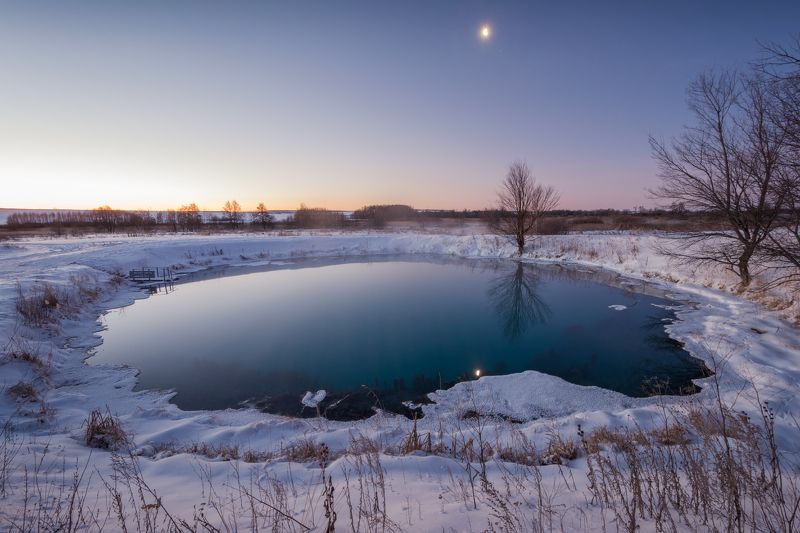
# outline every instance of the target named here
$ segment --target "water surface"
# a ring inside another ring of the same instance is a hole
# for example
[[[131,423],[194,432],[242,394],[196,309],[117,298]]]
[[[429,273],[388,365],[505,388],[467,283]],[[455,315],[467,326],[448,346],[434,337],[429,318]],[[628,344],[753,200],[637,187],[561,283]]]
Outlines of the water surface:
[[[232,276],[205,279],[177,285],[170,294],[158,294],[104,315],[103,342],[89,363],[126,364],[140,369],[138,388],[176,390],[173,401],[183,409],[215,409],[240,406],[243,402],[270,412],[297,415],[315,414],[299,402],[305,391],[328,390],[328,396],[321,406],[327,417],[343,419],[369,416],[375,404],[402,413],[404,401],[423,401],[426,393],[481,375],[513,373],[531,369],[554,375],[576,384],[600,386],[632,396],[697,391],[690,380],[707,375],[703,366],[665,333],[664,325],[675,317],[665,306],[676,305],[648,288],[609,285],[603,274],[556,266],[522,264],[511,261],[377,260],[321,264],[311,261]]]

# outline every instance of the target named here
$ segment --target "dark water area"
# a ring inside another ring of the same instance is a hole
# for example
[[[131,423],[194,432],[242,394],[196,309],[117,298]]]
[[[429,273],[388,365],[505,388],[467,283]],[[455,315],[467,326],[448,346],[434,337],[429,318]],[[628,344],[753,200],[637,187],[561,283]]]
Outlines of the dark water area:
[[[300,404],[305,391],[325,390],[327,395],[318,408],[330,419],[356,419],[371,416],[374,407],[409,414],[408,402],[424,402],[428,393],[477,376],[535,370],[581,385],[594,385],[633,396],[697,392],[691,380],[708,375],[708,370],[665,333],[665,325],[676,318],[673,311],[664,307],[677,305],[647,286],[625,286],[605,273],[553,265],[524,264],[511,261],[364,258],[327,263],[303,262],[234,275],[204,274],[197,280],[108,313],[103,320],[102,342],[89,364],[124,364],[140,369],[138,389],[169,389],[177,392],[172,401],[183,409],[220,409],[247,405],[269,412],[297,416],[314,416],[317,410]]]

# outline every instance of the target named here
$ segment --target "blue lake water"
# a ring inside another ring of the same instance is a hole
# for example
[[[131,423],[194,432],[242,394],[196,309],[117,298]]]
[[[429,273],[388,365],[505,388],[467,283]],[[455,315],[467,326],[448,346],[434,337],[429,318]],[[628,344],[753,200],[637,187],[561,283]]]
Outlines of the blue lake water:
[[[349,419],[370,416],[373,405],[404,413],[403,401],[423,401],[426,393],[476,376],[538,370],[577,384],[599,386],[635,397],[656,392],[681,393],[697,392],[691,380],[707,375],[707,369],[666,334],[664,326],[674,318],[674,312],[663,307],[677,305],[646,285],[631,288],[608,274],[558,266],[521,264],[513,261],[483,261],[395,258],[330,262],[308,261],[251,272],[231,270],[198,276],[195,282],[178,284],[170,294],[159,294],[105,314],[102,342],[89,364],[124,364],[140,369],[138,388],[176,390],[173,402],[185,409],[216,409],[249,405],[271,412],[300,416],[316,414],[299,402],[304,392],[325,389],[329,394],[320,406],[328,418]]]

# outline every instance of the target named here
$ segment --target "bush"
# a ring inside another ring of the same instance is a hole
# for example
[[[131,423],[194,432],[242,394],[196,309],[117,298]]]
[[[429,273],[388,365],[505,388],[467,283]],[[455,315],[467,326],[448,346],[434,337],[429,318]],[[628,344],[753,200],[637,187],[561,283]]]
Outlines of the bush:
[[[418,213],[413,207],[406,205],[373,205],[363,207],[353,213],[352,218],[358,220],[366,220],[370,226],[377,228],[383,228],[388,222],[395,221],[408,221],[418,219]]]
[[[564,218],[548,217],[539,221],[538,228],[538,233],[542,235],[560,235],[568,233],[569,229],[569,224]]]
[[[346,217],[342,213],[321,208],[309,208],[302,204],[300,208],[295,212],[291,221],[294,226],[300,228],[337,228],[346,226],[347,222]]]

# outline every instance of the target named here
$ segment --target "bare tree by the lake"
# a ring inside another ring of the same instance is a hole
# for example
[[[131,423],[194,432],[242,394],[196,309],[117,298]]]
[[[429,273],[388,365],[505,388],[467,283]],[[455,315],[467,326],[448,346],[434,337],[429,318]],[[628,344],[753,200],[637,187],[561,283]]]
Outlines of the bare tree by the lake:
[[[765,56],[756,66],[769,80],[775,104],[773,116],[783,129],[787,148],[780,180],[779,190],[785,199],[784,209],[776,228],[770,233],[763,249],[765,257],[775,269],[779,270],[782,274],[777,281],[800,281],[800,35],[798,35],[788,47],[777,44],[764,45]]]
[[[223,207],[223,211],[225,215],[225,218],[232,228],[237,228],[241,220],[241,208],[239,203],[235,200],[226,201]]]
[[[772,283],[779,284],[785,282],[800,282],[800,177],[793,180],[787,180],[785,184],[787,201],[785,210],[779,224],[770,234],[768,240],[763,248],[765,258],[770,262],[770,266],[781,274]]]
[[[786,142],[792,152],[792,163],[796,168],[800,163],[800,34],[797,35],[789,46],[773,43],[764,45],[764,57],[757,63],[756,67],[771,83],[771,88],[778,104],[775,115],[784,128],[786,135]]]
[[[559,201],[559,195],[552,186],[546,186],[537,183],[526,163],[522,161],[517,161],[511,164],[498,195],[498,215],[491,225],[496,232],[512,238],[517,246],[519,254],[523,253],[527,237],[536,232],[537,225],[544,214],[557,206]]]
[[[689,105],[696,121],[669,145],[650,137],[653,155],[658,164],[662,184],[652,192],[656,198],[666,202],[683,204],[686,208],[710,213],[718,217],[725,227],[718,230],[689,232],[681,236],[683,240],[679,249],[672,247],[666,253],[691,262],[721,264],[738,275],[744,287],[752,281],[751,262],[774,229],[785,205],[785,192],[779,185],[783,182],[787,149],[784,130],[774,117],[775,99],[766,82],[758,77],[742,77],[734,73],[704,73],[689,87]]]
[[[261,225],[263,230],[266,230],[272,223],[272,217],[269,213],[264,203],[260,202],[256,207],[256,211],[254,215],[254,222],[255,222]]]

